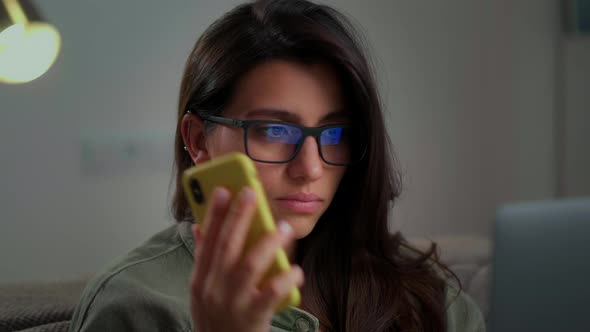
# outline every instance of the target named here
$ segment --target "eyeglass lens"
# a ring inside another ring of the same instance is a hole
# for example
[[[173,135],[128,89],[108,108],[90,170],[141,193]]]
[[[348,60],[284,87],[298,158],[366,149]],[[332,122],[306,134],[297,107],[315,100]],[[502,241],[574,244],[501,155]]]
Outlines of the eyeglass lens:
[[[254,159],[262,161],[279,162],[290,160],[294,155],[303,138],[303,134],[301,129],[297,127],[284,124],[274,123],[266,123],[262,124],[256,124],[248,127],[246,134],[248,154]],[[351,162],[356,157],[354,151],[353,145],[357,135],[356,131],[350,127],[331,127],[323,130],[320,135],[319,140],[320,153],[326,162],[336,164],[346,164]]]

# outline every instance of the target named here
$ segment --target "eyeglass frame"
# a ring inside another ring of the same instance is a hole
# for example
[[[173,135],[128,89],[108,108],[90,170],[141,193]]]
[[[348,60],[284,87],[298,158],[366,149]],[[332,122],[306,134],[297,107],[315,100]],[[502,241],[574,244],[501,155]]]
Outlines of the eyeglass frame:
[[[356,164],[362,160],[366,154],[367,148],[366,144],[362,147],[362,151],[359,158],[357,160],[347,163],[335,163],[327,161],[324,157],[321,146],[320,139],[321,134],[324,130],[332,128],[354,128],[354,125],[346,124],[329,125],[317,127],[308,127],[298,124],[284,121],[266,120],[241,120],[205,114],[196,110],[195,112],[202,120],[214,123],[233,126],[242,128],[244,133],[244,145],[247,156],[255,161],[274,164],[283,164],[294,160],[304,143],[306,138],[310,136],[315,138],[318,148],[318,152],[322,161],[329,165],[336,166],[350,166]],[[296,145],[295,149],[290,159],[282,161],[270,161],[257,159],[251,156],[248,149],[248,141],[247,137],[248,127],[259,124],[279,124],[291,126],[300,129],[302,133],[302,137]],[[192,115],[194,111],[189,109],[186,113]]]

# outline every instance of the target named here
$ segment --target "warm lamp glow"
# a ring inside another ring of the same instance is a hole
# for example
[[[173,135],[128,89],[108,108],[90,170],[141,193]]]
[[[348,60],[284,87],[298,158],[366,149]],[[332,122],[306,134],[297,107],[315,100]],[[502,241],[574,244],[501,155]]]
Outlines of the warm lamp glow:
[[[32,21],[28,21],[24,12],[16,0],[3,0],[13,24],[0,32],[0,82],[5,83],[23,83],[31,81],[43,75],[51,66],[55,61],[59,52],[61,41],[59,33],[52,25],[42,22]]]

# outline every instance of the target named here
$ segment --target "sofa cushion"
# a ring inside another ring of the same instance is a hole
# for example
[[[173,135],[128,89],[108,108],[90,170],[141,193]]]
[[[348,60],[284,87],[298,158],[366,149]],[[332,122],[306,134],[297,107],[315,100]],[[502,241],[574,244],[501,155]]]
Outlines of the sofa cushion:
[[[30,332],[45,332],[67,331],[72,314],[86,281],[86,278],[79,280],[36,283],[13,283],[0,286],[0,331],[17,331],[24,330]]]
[[[428,248],[433,241],[438,245],[438,251],[442,262],[446,264],[458,277],[465,292],[470,295],[480,308],[486,320],[488,320],[490,303],[489,303],[491,280],[491,242],[488,238],[481,236],[472,236],[459,235],[455,236],[437,236],[426,239],[422,238],[411,239],[410,242],[419,248],[424,249]]]

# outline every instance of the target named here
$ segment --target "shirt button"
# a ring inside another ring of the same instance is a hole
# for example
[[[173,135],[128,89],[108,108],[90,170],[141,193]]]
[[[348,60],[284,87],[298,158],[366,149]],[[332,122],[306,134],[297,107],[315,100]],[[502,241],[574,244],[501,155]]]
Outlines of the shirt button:
[[[304,317],[300,317],[295,321],[296,331],[299,332],[306,332],[311,331],[311,325],[309,321],[305,318]]]

